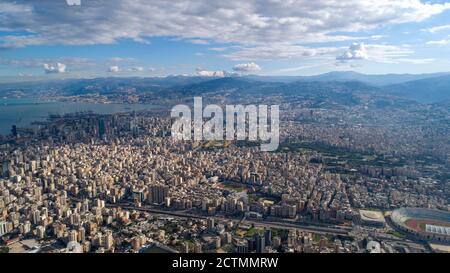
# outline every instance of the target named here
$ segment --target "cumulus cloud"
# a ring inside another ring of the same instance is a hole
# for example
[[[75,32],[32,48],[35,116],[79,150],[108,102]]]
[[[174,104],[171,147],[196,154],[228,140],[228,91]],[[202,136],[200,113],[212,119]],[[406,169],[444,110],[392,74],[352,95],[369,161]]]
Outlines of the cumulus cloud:
[[[382,63],[393,63],[406,62],[413,63],[412,58],[406,58],[414,52],[410,47],[405,45],[401,46],[373,44],[353,43],[346,49],[344,53],[336,57],[336,60],[341,63],[349,62],[356,60],[367,60]]]
[[[225,77],[229,75],[230,74],[225,71],[211,71],[207,70],[197,69],[196,73],[198,76],[205,77]]]
[[[53,66],[49,64],[45,63],[46,64],[43,64],[44,69],[47,74],[57,73],[57,74],[61,73],[65,73],[66,71],[66,65],[62,63],[57,63],[56,66]]]
[[[234,71],[242,73],[253,72],[262,70],[261,69],[261,67],[257,64],[253,62],[249,62],[251,63],[244,63],[235,65],[233,68]]]
[[[113,73],[118,73],[120,70],[119,66],[111,66],[110,68],[109,66],[108,72]]]
[[[67,5],[72,6],[80,6],[81,4],[81,0],[66,0]]]
[[[252,47],[285,45],[294,46],[300,41],[304,43],[311,42],[318,43],[322,42],[355,40],[354,35],[344,36],[335,33],[354,33],[388,25],[422,21],[450,9],[450,3],[434,3],[417,0],[350,0],[345,2],[338,0],[320,0],[276,1],[270,0],[252,1],[244,0],[211,2],[207,0],[189,1],[174,0],[168,5],[166,0],[155,0],[150,3],[144,0],[107,0],[83,1],[80,8],[74,9],[59,1],[22,1],[2,0],[0,4],[0,30],[15,32],[13,34],[0,37],[0,47],[22,47],[30,45],[54,44],[77,45],[111,44],[123,39],[129,39],[139,42],[148,42],[147,38],[167,36],[199,42],[210,41],[238,44],[244,46],[242,50],[250,51]]]
[[[343,61],[354,60],[363,60],[368,59],[368,54],[365,47],[364,43],[353,43],[348,49],[345,53],[337,57],[337,60]]]

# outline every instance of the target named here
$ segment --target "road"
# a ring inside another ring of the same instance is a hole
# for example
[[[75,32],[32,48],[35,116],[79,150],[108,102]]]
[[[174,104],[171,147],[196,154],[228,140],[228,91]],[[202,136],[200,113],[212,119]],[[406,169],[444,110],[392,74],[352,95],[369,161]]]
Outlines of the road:
[[[264,220],[257,220],[241,219],[233,217],[215,216],[211,218],[213,218],[224,221],[228,220],[239,221],[243,224],[252,225],[260,227],[266,227],[282,229],[286,229],[293,228],[307,232],[313,232],[318,234],[331,235],[348,235],[348,229],[327,227],[321,226],[305,225],[301,223],[294,223],[279,222]],[[106,204],[107,207],[120,207],[124,209],[131,210],[141,211],[155,214],[160,215],[165,215],[182,218],[201,219],[206,219],[209,217],[200,215],[183,212],[178,212],[161,210],[153,208],[145,207],[140,207],[132,206],[129,204]]]
[[[294,228],[303,231],[326,235],[349,235],[350,227],[345,227],[333,226],[335,227],[318,226],[297,222],[287,223],[282,220],[278,221],[266,220],[251,220],[244,218],[217,216],[211,218],[213,218],[224,221],[229,220],[237,221],[240,224],[254,225],[258,227],[266,227],[282,229],[287,229]],[[160,215],[177,217],[182,218],[200,219],[204,220],[211,217],[184,212],[167,211],[148,207],[139,207],[135,206],[131,203],[119,203],[115,204],[107,203],[105,207],[118,207],[129,210],[141,211]],[[74,197],[69,197],[72,201],[81,202],[83,200]]]

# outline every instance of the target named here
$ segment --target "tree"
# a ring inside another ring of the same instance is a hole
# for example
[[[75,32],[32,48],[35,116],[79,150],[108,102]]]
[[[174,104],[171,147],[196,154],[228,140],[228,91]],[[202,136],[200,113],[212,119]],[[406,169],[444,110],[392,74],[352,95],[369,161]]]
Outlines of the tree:
[[[9,253],[9,248],[5,246],[6,247],[0,247],[0,253]]]

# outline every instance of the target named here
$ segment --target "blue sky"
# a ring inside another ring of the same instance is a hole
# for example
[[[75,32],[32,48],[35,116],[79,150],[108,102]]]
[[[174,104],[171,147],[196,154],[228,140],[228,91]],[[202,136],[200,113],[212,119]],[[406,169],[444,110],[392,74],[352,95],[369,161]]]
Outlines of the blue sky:
[[[450,71],[450,1],[390,0],[351,0],[347,1],[329,0],[284,0],[185,1],[101,0],[28,0],[16,1],[0,0],[0,81],[15,81],[45,79],[117,76],[148,76],[185,75],[224,76],[232,73],[270,75],[309,75],[342,70],[350,70],[370,74],[397,73],[426,73]]]

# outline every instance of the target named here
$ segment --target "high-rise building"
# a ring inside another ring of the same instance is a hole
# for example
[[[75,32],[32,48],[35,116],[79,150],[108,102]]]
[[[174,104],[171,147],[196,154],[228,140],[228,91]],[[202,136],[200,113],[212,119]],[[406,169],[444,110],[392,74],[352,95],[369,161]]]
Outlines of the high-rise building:
[[[89,210],[89,201],[90,200],[86,199],[83,201],[82,208],[82,213],[87,213]]]
[[[144,201],[144,193],[143,189],[139,189],[141,190],[134,190],[132,193],[132,197],[135,202],[139,202],[140,203]]]
[[[114,244],[114,237],[113,239],[112,231],[108,230],[107,232],[106,230],[106,234],[103,240],[105,249],[110,250],[113,248]]]
[[[207,227],[209,231],[210,229],[210,231],[214,229],[215,225],[214,218],[208,218],[207,221]]]
[[[40,212],[39,210],[34,210],[32,213],[31,220],[32,224],[37,225],[39,224],[41,219]]]
[[[246,253],[250,252],[248,250],[248,245],[244,243],[238,243],[236,246],[236,252],[239,253]]]
[[[6,234],[7,232],[7,226],[6,222],[0,222],[0,236],[2,236]]]
[[[36,229],[36,233],[38,238],[42,239],[45,238],[45,227],[41,226],[38,226]]]
[[[105,137],[106,133],[106,124],[104,119],[100,119],[99,121],[98,128],[99,138],[103,139]]]
[[[80,227],[78,230],[78,238],[80,242],[85,242],[86,238],[86,234],[85,229],[84,227]]]
[[[272,230],[270,229],[265,229],[264,233],[265,241],[266,245],[272,245]]]
[[[189,243],[188,242],[184,242],[183,245],[183,249],[184,253],[189,253]]]
[[[139,251],[141,248],[141,242],[139,237],[137,236],[135,237],[133,237],[131,241],[131,244],[134,251]]]
[[[152,203],[160,204],[164,202],[166,197],[168,197],[169,193],[169,189],[167,186],[153,185],[154,186],[150,186],[149,192],[150,190],[150,194],[149,198],[151,204]]]
[[[69,234],[69,238],[68,238],[69,240],[67,241],[72,242],[77,242],[78,240],[78,232],[75,230],[71,230]]]
[[[217,236],[214,241],[215,245],[215,248],[218,249],[221,247],[221,238],[218,236]]]
[[[256,234],[254,238],[255,242],[255,246],[257,254],[258,253],[264,253],[265,249],[265,237],[258,234]]]
[[[16,125],[13,125],[11,131],[12,135],[15,137],[17,137],[18,134],[17,127]]]
[[[197,253],[202,253],[202,247],[201,243],[197,242],[194,244],[194,252]]]
[[[9,161],[4,161],[2,164],[2,174],[1,172],[2,177],[7,177],[9,175],[9,171],[10,163]]]

